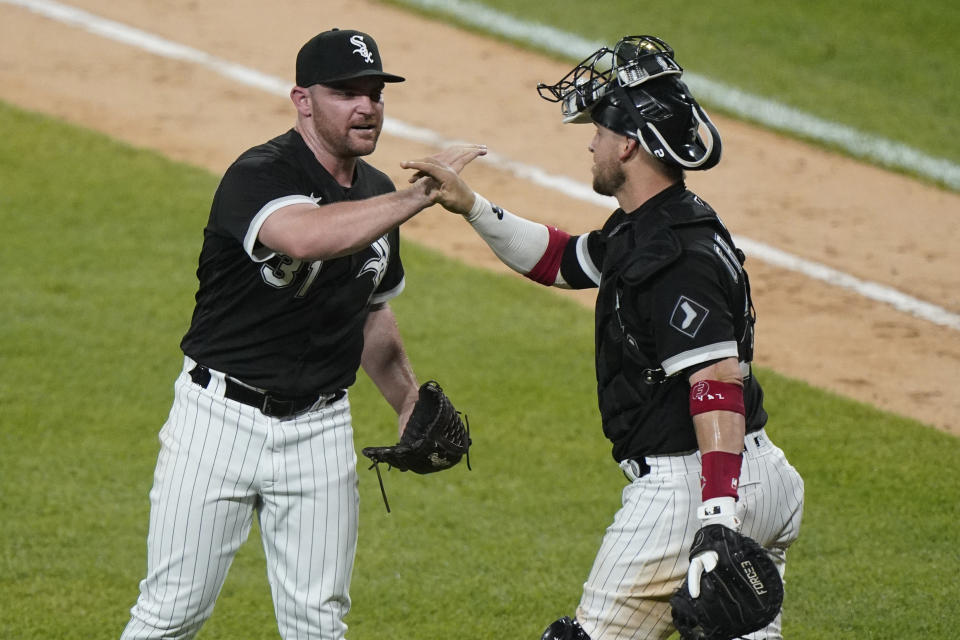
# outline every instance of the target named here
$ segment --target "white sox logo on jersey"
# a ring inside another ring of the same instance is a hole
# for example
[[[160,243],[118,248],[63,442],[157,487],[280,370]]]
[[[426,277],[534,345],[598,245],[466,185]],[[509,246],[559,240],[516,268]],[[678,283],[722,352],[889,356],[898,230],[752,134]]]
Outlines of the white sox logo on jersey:
[[[681,294],[671,315],[670,321],[670,325],[685,335],[692,338],[696,336],[697,333],[702,326],[709,312],[707,308],[693,300]]]
[[[383,278],[387,269],[389,253],[389,243],[387,236],[383,236],[371,245],[371,249],[375,252],[376,256],[367,260],[362,267],[357,276],[358,279],[367,273],[373,273],[374,290],[379,285]]]
[[[368,63],[372,64],[374,61],[373,57],[361,35],[357,34],[352,36],[350,39],[351,44],[358,47],[352,52],[359,55]]]

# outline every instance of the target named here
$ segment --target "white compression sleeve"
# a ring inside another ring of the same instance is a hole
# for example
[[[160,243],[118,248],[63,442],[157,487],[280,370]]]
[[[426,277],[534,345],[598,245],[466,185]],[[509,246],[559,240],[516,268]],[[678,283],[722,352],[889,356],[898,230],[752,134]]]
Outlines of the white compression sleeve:
[[[547,226],[517,216],[499,208],[495,211],[489,201],[479,194],[475,194],[475,200],[472,208],[465,218],[490,247],[502,262],[514,270],[525,275],[531,271],[545,253],[549,240],[549,232]]]

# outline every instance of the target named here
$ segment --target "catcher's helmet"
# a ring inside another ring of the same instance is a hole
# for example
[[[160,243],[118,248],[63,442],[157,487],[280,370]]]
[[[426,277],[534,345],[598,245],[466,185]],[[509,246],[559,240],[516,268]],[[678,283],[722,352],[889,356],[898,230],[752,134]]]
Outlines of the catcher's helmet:
[[[612,50],[604,47],[594,52],[554,85],[538,84],[540,96],[552,102],[560,102],[564,121],[570,123],[594,122],[616,132],[636,139],[646,151],[665,164],[691,170],[706,170],[718,164],[721,152],[721,140],[717,129],[680,79],[682,68],[675,60],[673,50],[662,40],[653,36],[628,36],[621,39]]]

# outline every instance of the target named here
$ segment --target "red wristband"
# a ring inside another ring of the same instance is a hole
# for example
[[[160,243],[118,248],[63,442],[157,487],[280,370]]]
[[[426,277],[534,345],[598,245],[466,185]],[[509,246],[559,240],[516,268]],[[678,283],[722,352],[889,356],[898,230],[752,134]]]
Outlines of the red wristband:
[[[741,455],[722,451],[712,451],[702,455],[701,491],[703,501],[718,497],[732,497],[736,500],[741,468]]]
[[[712,380],[702,380],[692,385],[690,391],[690,415],[693,416],[710,411],[723,410],[735,412],[745,416],[743,389],[740,385]]]

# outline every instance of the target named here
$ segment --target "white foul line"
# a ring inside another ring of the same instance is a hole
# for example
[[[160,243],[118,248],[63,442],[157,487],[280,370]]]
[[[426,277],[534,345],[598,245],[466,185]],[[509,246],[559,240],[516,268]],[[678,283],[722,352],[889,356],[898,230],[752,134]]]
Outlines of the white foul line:
[[[163,57],[194,63],[245,85],[277,95],[286,97],[291,87],[289,82],[135,28],[50,0],[0,0],[3,3],[22,7],[65,24],[82,28],[97,35],[138,48]],[[866,281],[815,262],[806,260],[749,238],[737,236],[735,241],[750,255],[775,266],[801,273],[806,276],[853,291],[866,298],[889,305],[938,325],[960,331],[960,315],[874,282]],[[590,186],[565,177],[550,174],[538,167],[518,162],[495,153],[488,153],[485,160],[518,178],[562,193],[572,198],[610,209],[616,206],[613,199],[596,194]],[[429,129],[412,125],[387,117],[383,130],[396,137],[440,147],[458,143]]]

